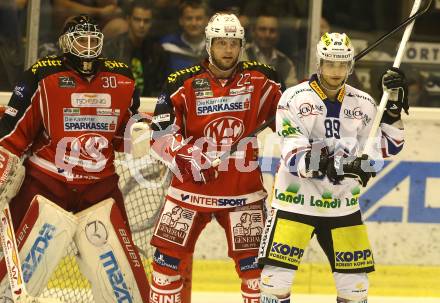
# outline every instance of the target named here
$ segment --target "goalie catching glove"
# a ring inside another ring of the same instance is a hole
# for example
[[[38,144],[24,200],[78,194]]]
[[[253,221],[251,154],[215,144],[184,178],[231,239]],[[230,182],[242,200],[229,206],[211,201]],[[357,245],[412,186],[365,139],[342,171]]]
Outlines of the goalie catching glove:
[[[381,78],[381,87],[383,92],[387,91],[389,95],[389,99],[386,106],[386,110],[383,115],[382,122],[390,125],[397,121],[401,119],[401,114],[402,108],[407,115],[409,109],[408,96],[408,86],[406,78],[404,74],[400,69],[392,67],[383,74]]]
[[[202,150],[196,146],[189,144],[187,144],[180,148],[174,158],[175,163],[178,170],[179,171],[175,173],[178,177],[180,171],[181,181],[184,182],[191,180],[196,183],[200,183],[205,184],[216,179],[218,176],[218,171],[217,167],[212,167],[212,162],[206,154],[202,152]]]
[[[0,146],[0,207],[3,209],[8,202],[16,195],[20,188],[24,179],[25,173],[25,169],[21,162],[20,158],[6,149]]]

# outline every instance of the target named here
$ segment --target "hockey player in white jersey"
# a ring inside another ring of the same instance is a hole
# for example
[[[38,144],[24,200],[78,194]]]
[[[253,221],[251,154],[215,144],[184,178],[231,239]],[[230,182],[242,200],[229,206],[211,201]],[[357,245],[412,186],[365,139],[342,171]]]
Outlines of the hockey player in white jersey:
[[[275,180],[271,209],[260,245],[259,263],[264,266],[261,277],[261,303],[290,303],[290,292],[298,266],[312,236],[316,236],[330,263],[336,286],[338,303],[366,303],[369,285],[367,273],[374,271],[374,260],[365,225],[362,220],[358,198],[362,187],[366,185],[383,163],[383,158],[396,154],[402,149],[404,139],[403,124],[400,118],[402,107],[408,114],[407,87],[404,74],[399,69],[391,69],[384,73],[382,80],[383,89],[390,93],[390,98],[378,131],[375,144],[368,156],[358,156],[363,150],[376,114],[376,103],[370,95],[345,83],[353,69],[354,61],[353,47],[346,34],[325,33],[317,46],[318,67],[316,73],[309,80],[286,90],[282,96],[278,105],[276,120],[277,133],[281,138],[281,162]]]

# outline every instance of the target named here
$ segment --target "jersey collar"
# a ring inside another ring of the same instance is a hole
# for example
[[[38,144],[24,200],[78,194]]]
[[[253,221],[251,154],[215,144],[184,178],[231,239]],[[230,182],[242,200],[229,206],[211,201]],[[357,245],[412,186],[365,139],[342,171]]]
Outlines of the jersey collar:
[[[309,80],[309,85],[315,93],[319,96],[322,101],[326,100],[331,101],[324,92],[321,87],[320,87],[318,78],[316,74],[313,74],[311,78]],[[345,83],[339,91],[336,98],[341,104],[345,96]]]

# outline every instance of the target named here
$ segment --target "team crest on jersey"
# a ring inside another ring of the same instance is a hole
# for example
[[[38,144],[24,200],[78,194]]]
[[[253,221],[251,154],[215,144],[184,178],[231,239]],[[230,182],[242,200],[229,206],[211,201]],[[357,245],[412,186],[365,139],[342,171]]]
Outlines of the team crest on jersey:
[[[208,123],[204,129],[204,134],[206,138],[210,138],[216,146],[230,145],[240,139],[246,129],[242,120],[238,118],[230,116],[225,117],[220,117]]]
[[[230,219],[232,228],[233,242],[233,250],[258,249],[263,229],[263,216],[261,208],[257,207],[254,209],[250,207],[244,207],[242,211],[235,211],[230,213]]]
[[[74,88],[76,87],[76,83],[74,78],[72,77],[65,76],[62,76],[58,77],[58,86],[61,88]]]
[[[191,210],[183,208],[180,206],[169,201],[167,201],[155,231],[156,236],[182,246],[185,246],[188,238],[189,232],[192,226],[194,220],[195,212]]]

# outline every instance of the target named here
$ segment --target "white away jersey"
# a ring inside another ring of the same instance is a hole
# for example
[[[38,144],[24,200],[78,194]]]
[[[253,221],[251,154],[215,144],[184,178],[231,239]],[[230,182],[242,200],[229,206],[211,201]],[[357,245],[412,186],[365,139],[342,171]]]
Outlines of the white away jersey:
[[[317,178],[312,178],[311,174],[306,172],[304,156],[305,152],[312,149],[315,144],[328,147],[329,157],[336,155],[344,157],[357,155],[358,151],[362,151],[369,134],[376,112],[376,105],[372,97],[366,93],[347,85],[340,90],[335,101],[330,101],[320,87],[315,74],[310,80],[290,88],[284,92],[278,105],[276,120],[277,133],[281,138],[281,161],[275,180],[272,202],[272,206],[287,211],[316,216],[341,216],[350,214],[359,210],[358,200],[361,186],[355,179],[346,178],[338,184],[334,184],[325,176]],[[377,136],[377,143],[374,152],[368,156],[376,161],[376,167],[380,166],[383,158],[398,153],[403,147],[403,130],[391,125],[381,123]]]

